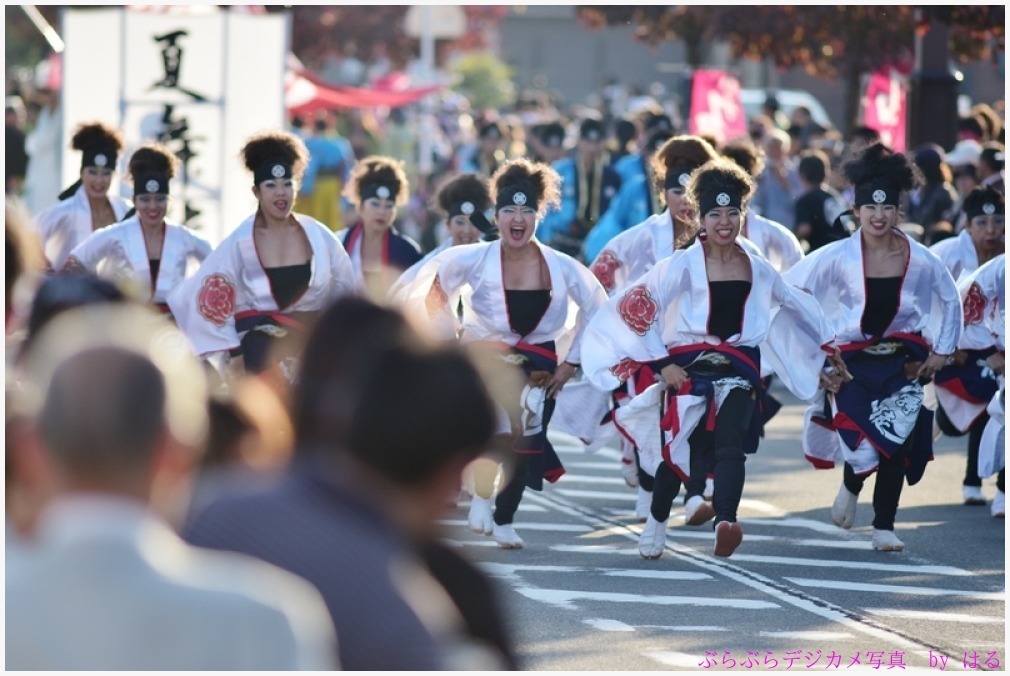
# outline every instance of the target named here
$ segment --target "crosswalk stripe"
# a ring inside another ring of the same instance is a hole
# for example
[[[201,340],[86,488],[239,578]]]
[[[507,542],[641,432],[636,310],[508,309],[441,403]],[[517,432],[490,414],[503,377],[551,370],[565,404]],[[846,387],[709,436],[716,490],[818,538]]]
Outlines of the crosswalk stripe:
[[[861,570],[877,570],[896,573],[901,572],[953,576],[972,576],[971,572],[954,567],[923,565],[908,565],[823,559],[816,559],[743,554],[734,554],[733,560],[760,563],[833,568],[847,568]]]
[[[1002,592],[986,592],[901,585],[887,585],[831,580],[784,577],[784,579],[794,584],[809,587],[816,587],[824,589],[834,589],[928,596],[960,596],[982,600],[1003,601],[1006,595]]]
[[[499,576],[512,576],[519,572],[542,572],[596,574],[613,577],[627,577],[647,579],[684,580],[707,580],[714,579],[709,575],[704,573],[683,571],[672,571],[668,570],[660,571],[631,569],[544,565],[528,564],[509,564],[493,562],[481,562],[477,564],[489,574]]]
[[[745,599],[680,596],[648,595],[608,592],[519,587],[515,590],[528,598],[568,609],[574,609],[573,601],[593,601],[623,603],[636,603],[650,605],[666,605],[711,607],[725,607],[746,610],[761,610],[782,608],[779,605],[768,601]]]
[[[531,522],[515,522],[514,527],[520,531],[524,530],[539,531],[562,532],[571,532],[584,533],[593,530],[589,526],[576,524],[547,523]],[[438,521],[439,525],[449,526],[468,527],[468,521],[464,520],[447,520]]]
[[[632,491],[618,492],[593,491],[574,489],[559,488],[556,490],[564,496],[571,497],[619,501],[625,502],[630,501],[634,501],[636,497],[636,493]]]
[[[994,617],[945,612],[922,611],[888,608],[864,608],[862,611],[878,616],[910,619],[977,624],[1002,624],[1006,621],[1004,617]]]
[[[703,657],[675,651],[652,651],[644,653],[644,655],[666,666],[679,667],[687,667],[695,670],[699,669],[704,662]]]
[[[759,631],[758,636],[773,638],[780,638],[795,639],[807,641],[825,641],[853,639],[854,635],[844,632],[820,631]]]
[[[583,619],[583,623],[598,630],[612,632],[635,632],[634,627],[616,620],[599,618]]]
[[[610,484],[623,486],[629,491],[631,491],[624,479],[615,472],[613,476],[605,476],[579,475],[567,473],[563,477],[562,481],[569,483],[573,482],[599,484]]]

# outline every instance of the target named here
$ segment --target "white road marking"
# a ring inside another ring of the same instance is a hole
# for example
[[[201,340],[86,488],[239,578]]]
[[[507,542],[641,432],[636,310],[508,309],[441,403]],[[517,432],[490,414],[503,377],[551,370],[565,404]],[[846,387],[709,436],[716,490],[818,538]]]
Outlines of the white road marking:
[[[578,573],[583,574],[594,574],[612,577],[628,577],[646,579],[686,580],[709,580],[713,578],[709,575],[704,573],[681,571],[657,570],[648,570],[575,566],[538,565],[534,564],[513,564],[493,562],[479,562],[477,565],[489,574],[499,576],[513,576],[518,572]]]
[[[818,579],[796,578],[788,577],[784,579],[794,584],[807,587],[817,587],[823,589],[838,589],[856,591],[878,592],[900,594],[930,596],[959,596],[981,600],[1004,601],[1006,595],[1002,592],[979,592],[973,591],[902,585],[887,585]]]
[[[709,580],[714,579],[710,575],[703,573],[680,571],[658,570],[619,569],[602,572],[604,575],[612,577],[626,577],[646,579],[679,580]]]
[[[615,476],[609,477],[566,473],[560,481],[568,483],[573,482],[596,484],[603,484],[622,485],[628,492],[632,490],[621,476],[616,476],[617,472],[615,472]]]
[[[693,655],[674,651],[652,651],[644,653],[644,655],[666,666],[683,667],[698,669],[704,662],[704,658],[697,655]]]
[[[635,628],[622,622],[616,620],[597,618],[591,619],[584,619],[583,623],[600,631],[617,632],[634,632]]]
[[[567,469],[587,469],[609,471],[619,471],[620,462],[594,461],[565,461],[564,464]]]
[[[714,607],[724,607],[742,609],[762,610],[780,608],[778,604],[767,601],[744,599],[679,596],[649,595],[607,592],[597,592],[577,590],[547,589],[520,587],[516,590],[528,598],[566,609],[575,609],[574,602],[580,600],[589,601],[623,603],[633,603],[649,605],[663,605]]]
[[[833,524],[812,519],[794,518],[782,518],[778,519],[770,518],[767,519],[742,517],[739,519],[742,524],[750,524],[762,526],[798,528],[803,528],[822,533],[833,534],[839,534],[845,532]]]
[[[958,613],[922,611],[888,608],[864,608],[863,611],[877,616],[936,621],[965,623],[972,624],[1002,624],[1006,621],[1004,617],[988,617]]]
[[[774,638],[796,639],[807,641],[821,641],[844,640],[855,638],[852,634],[844,632],[818,631],[759,631],[758,636]]]
[[[902,572],[910,573],[955,576],[972,576],[973,574],[968,571],[954,567],[923,565],[909,565],[878,563],[862,561],[848,561],[838,560],[739,554],[734,554],[733,560],[758,563],[781,564],[785,565],[836,568],[847,568],[861,570],[877,570],[897,573]]]
[[[513,524],[517,531],[521,531],[525,530],[534,531],[569,532],[585,533],[592,531],[591,527],[585,525],[575,524],[548,523],[532,522],[517,522]],[[437,523],[444,526],[449,526],[468,527],[468,521],[464,520],[442,520]]]
[[[557,492],[568,497],[619,501],[623,502],[634,501],[636,496],[635,492],[629,491],[619,492],[592,491],[575,489],[557,488]]]
[[[678,626],[658,625],[638,625],[637,629],[655,629],[667,632],[725,632],[730,630],[725,627],[701,625],[682,625]]]

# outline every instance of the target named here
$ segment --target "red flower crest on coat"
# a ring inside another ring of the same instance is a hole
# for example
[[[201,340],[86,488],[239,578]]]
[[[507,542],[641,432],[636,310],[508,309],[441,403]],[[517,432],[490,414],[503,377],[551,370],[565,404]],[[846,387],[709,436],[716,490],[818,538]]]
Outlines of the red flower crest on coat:
[[[213,274],[205,278],[203,285],[198,295],[198,304],[201,315],[218,326],[224,326],[233,314],[235,309],[236,289],[226,276],[221,274]]]
[[[598,256],[592,266],[592,271],[606,291],[610,292],[614,288],[615,282],[614,273],[622,264],[611,250],[604,250]]]
[[[610,368],[611,373],[622,382],[626,382],[632,378],[642,366],[639,362],[634,361],[629,358],[623,358],[621,362]]]
[[[651,325],[655,322],[658,311],[658,305],[644,285],[638,285],[628,290],[622,298],[618,306],[618,310],[625,323],[638,335],[645,335]]]
[[[425,304],[429,318],[433,318],[445,307],[448,302],[448,298],[441,286],[440,282],[440,278],[436,275],[425,299]]]
[[[973,283],[969,289],[963,303],[963,318],[965,326],[982,322],[986,301],[980,287],[977,283]]]

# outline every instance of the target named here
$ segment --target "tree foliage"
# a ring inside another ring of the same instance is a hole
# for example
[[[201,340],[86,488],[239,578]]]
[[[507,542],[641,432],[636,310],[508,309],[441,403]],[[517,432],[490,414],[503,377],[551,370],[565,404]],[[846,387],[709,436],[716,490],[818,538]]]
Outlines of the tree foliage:
[[[459,58],[452,69],[459,82],[454,88],[466,97],[475,109],[497,109],[513,105],[516,95],[510,67],[490,53],[472,53]]]

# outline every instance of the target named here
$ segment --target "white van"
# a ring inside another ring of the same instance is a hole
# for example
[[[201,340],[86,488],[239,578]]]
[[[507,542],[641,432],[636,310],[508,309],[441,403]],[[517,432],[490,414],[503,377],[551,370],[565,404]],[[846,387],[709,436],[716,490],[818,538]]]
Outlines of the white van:
[[[816,123],[826,128],[836,128],[823,105],[810,93],[802,90],[768,89],[741,89],[741,102],[748,120],[762,114],[762,107],[766,100],[768,94],[773,94],[778,102],[780,110],[788,119],[795,108],[803,106],[810,110],[812,118]]]

